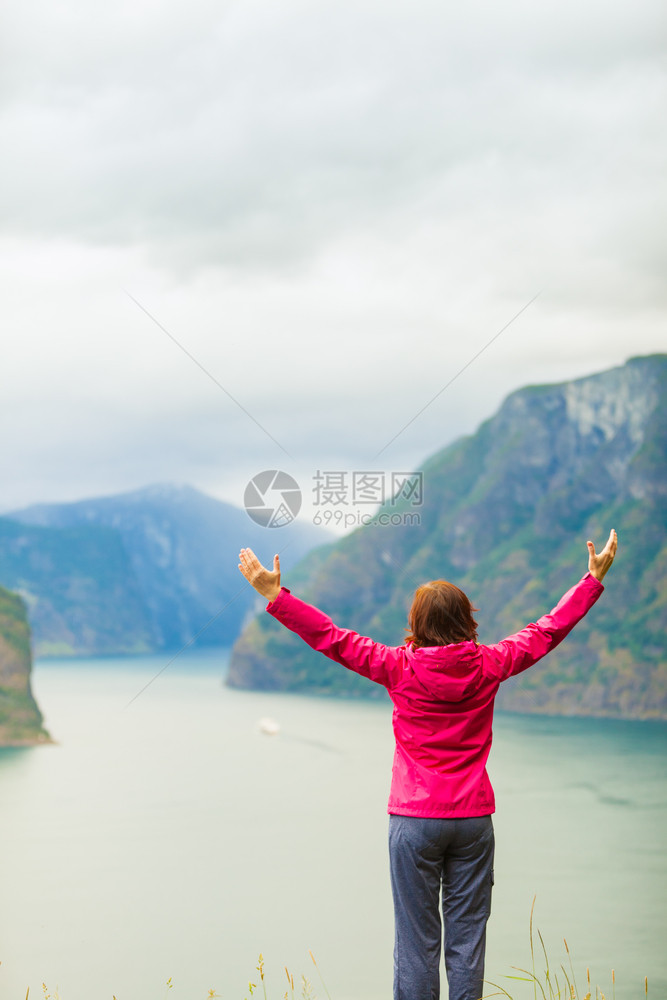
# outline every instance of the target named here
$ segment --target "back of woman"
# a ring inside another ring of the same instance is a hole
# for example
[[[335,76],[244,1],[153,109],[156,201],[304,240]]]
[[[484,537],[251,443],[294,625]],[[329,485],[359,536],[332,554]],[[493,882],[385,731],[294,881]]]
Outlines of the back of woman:
[[[393,720],[395,747],[389,802],[389,857],[395,921],[394,972],[394,1000],[438,1000],[440,993],[439,971],[443,932],[439,906],[443,913],[445,962],[450,1000],[478,1000],[482,997],[486,926],[490,911],[493,880],[495,799],[486,768],[492,741],[493,705],[501,682],[529,668],[559,644],[597,601],[603,590],[601,581],[616,557],[617,534],[612,530],[605,548],[598,555],[592,542],[588,542],[588,573],[563,596],[551,612],[494,645],[479,645],[473,607],[464,592],[447,581],[431,581],[417,589],[409,616],[407,641],[401,646],[388,646],[334,624],[324,612],[302,601],[280,585],[280,559],[275,555],[273,571],[264,568],[250,548],[241,550],[239,568],[255,589],[270,602],[266,610],[314,649],[387,689],[394,705]]]

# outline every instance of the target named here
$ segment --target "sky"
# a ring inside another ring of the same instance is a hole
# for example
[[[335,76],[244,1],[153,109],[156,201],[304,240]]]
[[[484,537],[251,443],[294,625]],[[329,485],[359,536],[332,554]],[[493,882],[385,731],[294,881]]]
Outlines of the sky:
[[[3,135],[0,250],[2,361],[0,372],[1,509],[123,492],[154,483],[186,483],[241,507],[247,480],[264,469],[282,469],[297,479],[310,517],[317,472],[372,470],[386,476],[418,468],[430,454],[475,429],[518,387],[580,377],[621,364],[632,356],[665,350],[667,173],[665,9],[657,0],[563,0],[451,3],[444,0],[129,0],[93,6],[82,0],[12,0],[4,9],[0,58],[0,128]]]

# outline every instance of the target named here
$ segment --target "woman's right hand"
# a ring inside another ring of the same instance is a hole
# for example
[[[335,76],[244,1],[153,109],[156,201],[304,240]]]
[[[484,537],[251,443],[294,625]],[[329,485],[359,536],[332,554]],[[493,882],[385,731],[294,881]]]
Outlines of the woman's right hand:
[[[616,530],[612,529],[605,547],[598,555],[596,552],[595,547],[592,541],[587,542],[589,556],[588,569],[592,576],[601,581],[612,564],[616,555],[617,547],[617,535]]]
[[[262,565],[252,549],[245,548],[240,551],[238,568],[248,581],[259,594],[271,602],[277,597],[281,589],[280,578],[280,561],[278,555],[274,555],[273,570],[268,569]]]

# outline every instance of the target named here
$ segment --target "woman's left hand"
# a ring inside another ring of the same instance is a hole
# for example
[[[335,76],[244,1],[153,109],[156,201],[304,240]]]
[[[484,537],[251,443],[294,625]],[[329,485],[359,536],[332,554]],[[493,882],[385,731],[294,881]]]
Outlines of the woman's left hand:
[[[592,541],[587,542],[589,561],[588,569],[591,574],[600,581],[603,579],[614,560],[616,554],[618,541],[616,531],[612,529],[604,549],[598,554]]]
[[[278,554],[274,556],[272,571],[263,566],[251,548],[245,548],[240,551],[238,568],[244,576],[257,592],[271,602],[277,597],[281,589],[280,578],[280,562]]]

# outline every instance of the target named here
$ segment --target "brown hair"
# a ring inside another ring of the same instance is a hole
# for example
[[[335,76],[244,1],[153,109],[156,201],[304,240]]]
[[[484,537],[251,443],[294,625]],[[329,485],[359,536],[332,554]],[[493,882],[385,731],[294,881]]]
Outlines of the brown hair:
[[[469,640],[477,641],[477,623],[474,619],[472,613],[478,610],[472,606],[466,594],[456,586],[444,580],[435,580],[422,585],[416,591],[408,617],[408,634],[405,641],[415,649],[427,646],[437,646]]]

